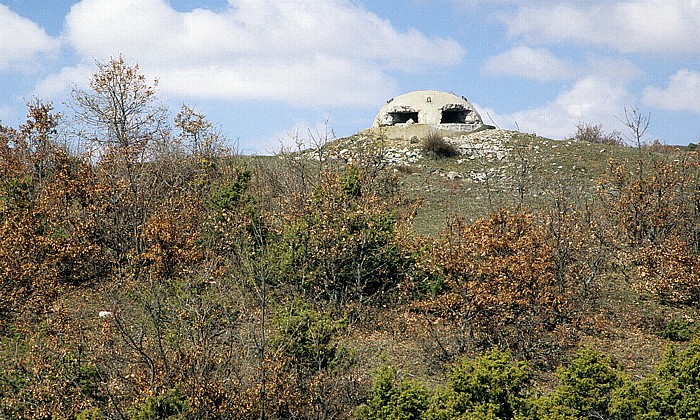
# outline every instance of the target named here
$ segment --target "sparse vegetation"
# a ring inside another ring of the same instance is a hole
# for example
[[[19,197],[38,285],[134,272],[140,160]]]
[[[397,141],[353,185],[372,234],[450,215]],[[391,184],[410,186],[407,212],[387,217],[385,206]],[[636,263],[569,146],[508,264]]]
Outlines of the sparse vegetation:
[[[576,133],[573,138],[579,141],[584,141],[599,144],[617,146],[624,146],[625,143],[621,133],[616,131],[606,133],[603,129],[602,124],[580,123],[576,126]]]
[[[272,157],[246,157],[229,150],[214,125],[191,108],[183,107],[171,123],[155,99],[153,87],[121,58],[99,65],[89,91],[74,93],[77,129],[68,129],[68,119],[40,100],[29,104],[27,122],[17,128],[0,126],[0,417],[23,419],[179,418],[544,419],[568,418],[675,419],[699,417],[697,312],[700,251],[700,159],[688,148],[648,147],[642,143],[649,116],[627,112],[636,148],[621,147],[618,134],[605,134],[600,126],[580,125],[576,141],[557,141],[512,132],[499,144],[473,141],[461,149],[436,135],[425,140],[423,157],[397,167],[387,166],[385,142],[364,142],[366,149],[334,159],[333,144],[319,145],[323,160],[294,152]],[[125,110],[127,118],[109,112]]]
[[[454,145],[449,142],[437,133],[432,133],[423,139],[422,146],[422,150],[425,155],[435,159],[441,159],[459,156],[459,149]]]

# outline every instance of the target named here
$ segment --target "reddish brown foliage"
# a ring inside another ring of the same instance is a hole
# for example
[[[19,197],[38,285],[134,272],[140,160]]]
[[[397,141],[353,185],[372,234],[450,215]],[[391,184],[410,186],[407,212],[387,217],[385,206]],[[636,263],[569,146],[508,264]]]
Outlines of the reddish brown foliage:
[[[455,320],[461,335],[460,349],[476,345],[500,345],[522,354],[529,354],[546,342],[544,336],[558,324],[565,322],[575,309],[584,290],[575,277],[558,275],[554,258],[555,250],[545,226],[537,220],[533,214],[517,211],[503,210],[493,216],[470,225],[459,219],[453,221],[434,246],[435,262],[446,282],[446,291],[430,301],[419,304],[420,308],[438,316]]]

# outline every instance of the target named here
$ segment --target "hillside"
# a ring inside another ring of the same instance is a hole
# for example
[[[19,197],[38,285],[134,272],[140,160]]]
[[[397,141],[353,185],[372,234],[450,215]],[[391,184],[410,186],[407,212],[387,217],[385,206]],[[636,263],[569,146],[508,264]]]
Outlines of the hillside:
[[[100,69],[108,104],[121,92],[140,92],[142,100],[126,103],[133,119],[97,118],[118,109],[80,91],[84,131],[66,129],[49,103],[30,103],[26,123],[16,128],[0,126],[0,418],[22,419],[393,418],[587,419],[695,418],[700,409],[700,341],[696,336],[700,285],[700,160],[696,151],[652,145],[635,148],[578,140],[553,140],[522,133],[491,129],[452,137],[431,133],[397,141],[370,130],[307,150],[264,157],[243,156],[225,148],[211,121],[185,106],[170,125],[136,71],[116,60]],[[86,145],[74,151],[67,144]]]
[[[382,138],[381,133],[367,131],[350,137],[339,139],[320,148],[305,152],[305,156],[311,160],[325,159],[350,163],[380,153],[384,163],[400,176],[403,189],[411,195],[422,198],[422,205],[415,222],[415,230],[421,234],[434,234],[444,226],[448,216],[459,215],[473,221],[501,207],[520,204],[535,208],[546,205],[562,187],[581,189],[577,193],[588,197],[609,171],[611,161],[633,161],[638,153],[632,148],[572,140],[560,141],[529,134],[497,129],[491,129],[465,135],[439,136],[458,149],[458,156],[441,159],[430,159],[423,150],[423,138],[410,141]]]
[[[671,162],[675,165],[698,157],[682,148],[666,147],[646,148],[641,156],[636,148],[574,140],[553,140],[530,134],[494,129],[471,134],[441,137],[459,150],[457,155],[444,158],[429,158],[423,148],[424,138],[408,141],[383,139],[379,133],[365,132],[327,144],[323,148],[305,152],[308,159],[336,160],[346,163],[380,154],[387,169],[397,175],[402,191],[421,201],[413,222],[413,229],[417,234],[433,236],[447,227],[452,217],[459,217],[474,222],[505,207],[524,208],[530,211],[546,211],[552,207],[584,203],[590,209],[602,203],[601,189],[614,178],[622,166],[634,177],[641,158],[656,177],[668,170],[662,166]],[[674,336],[674,328],[682,330],[681,335],[693,332],[697,308],[658,299],[634,286],[638,279],[630,272],[629,261],[616,261],[597,279],[595,299],[591,300],[586,325],[576,326],[582,330],[575,347],[591,347],[611,355],[633,376],[645,376],[654,369],[669,341],[659,336]],[[652,186],[661,200],[671,197],[671,191],[660,191],[665,187],[674,190],[679,186],[668,184],[663,186]],[[694,186],[695,180],[686,180]],[[588,217],[603,217],[593,214]]]

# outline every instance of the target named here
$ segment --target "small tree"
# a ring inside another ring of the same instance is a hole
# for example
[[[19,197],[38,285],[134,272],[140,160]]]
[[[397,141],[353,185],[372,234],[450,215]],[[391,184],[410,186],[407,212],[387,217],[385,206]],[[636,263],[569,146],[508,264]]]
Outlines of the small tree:
[[[638,151],[638,176],[641,182],[643,178],[643,171],[644,163],[642,146],[644,145],[644,138],[649,128],[651,115],[649,113],[645,114],[636,107],[632,107],[630,108],[625,108],[625,120],[622,122],[629,131],[628,140],[636,146]]]
[[[491,217],[468,225],[463,219],[455,219],[434,243],[434,252],[437,268],[446,281],[445,290],[434,299],[415,304],[426,313],[450,319],[459,330],[459,349],[464,352],[470,346],[499,346],[517,351],[519,355],[534,356],[534,350],[543,345],[546,334],[558,324],[567,321],[579,304],[578,295],[583,292],[576,277],[563,275],[557,272],[554,244],[546,227],[530,213],[505,209]]]
[[[139,254],[144,248],[143,229],[155,199],[151,194],[158,190],[152,187],[158,183],[159,175],[145,170],[145,164],[148,159],[155,138],[165,134],[166,110],[155,101],[155,80],[152,86],[147,83],[144,75],[140,73],[138,65],[130,66],[126,64],[123,57],[119,57],[106,63],[96,62],[97,70],[90,83],[90,91],[74,89],[72,107],[75,112],[76,127],[79,137],[88,142],[91,160],[97,164],[97,171],[106,190],[105,200],[108,204],[101,215],[102,243],[115,252],[120,269],[130,253]]]
[[[89,142],[105,145],[109,148],[118,148],[124,153],[131,153],[135,150],[142,151],[148,143],[165,126],[166,110],[155,102],[155,90],[157,79],[151,86],[147,83],[144,75],[140,73],[138,65],[130,66],[125,63],[124,58],[120,55],[117,59],[112,59],[107,63],[95,63],[98,69],[90,83],[91,91],[73,90],[73,107],[81,129],[79,133]]]
[[[225,152],[223,137],[211,121],[207,120],[202,114],[198,113],[192,108],[183,105],[180,111],[175,118],[175,126],[181,130],[180,136],[187,148],[190,154],[201,159],[211,160],[214,158],[222,156]]]

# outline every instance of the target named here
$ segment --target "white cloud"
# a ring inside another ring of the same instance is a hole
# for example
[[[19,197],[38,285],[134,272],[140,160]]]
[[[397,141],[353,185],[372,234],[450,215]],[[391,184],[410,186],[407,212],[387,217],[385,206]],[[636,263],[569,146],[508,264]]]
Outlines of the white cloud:
[[[697,29],[700,25],[700,0],[619,0],[617,1],[590,1],[548,2],[520,1],[515,13],[502,15],[501,18],[506,25],[510,36],[523,38],[530,42],[543,43],[561,43],[573,41],[577,43],[609,46],[623,52],[650,52],[664,55],[683,54],[687,55],[700,52],[700,39],[697,35]]]
[[[643,75],[643,71],[633,62],[624,58],[600,56],[589,54],[586,60],[586,64],[583,68],[584,74],[593,75],[600,78],[622,84],[628,83],[638,78]]]
[[[647,105],[658,108],[676,111],[680,111],[685,110],[700,113],[700,72],[691,71],[687,69],[682,69],[677,72],[670,78],[668,86],[666,89],[650,86],[645,88],[643,92],[643,100]]]
[[[103,61],[122,53],[128,62],[138,62],[144,72],[160,79],[160,90],[166,94],[205,97],[282,100],[296,105],[365,105],[392,95],[396,82],[388,75],[389,71],[421,71],[430,68],[451,66],[460,62],[464,54],[463,48],[451,39],[429,38],[415,30],[399,32],[387,21],[347,0],[229,0],[229,8],[219,13],[199,8],[189,12],[177,12],[163,0],[83,0],[72,7],[66,19],[65,37],[87,63],[94,58]]]
[[[65,97],[73,86],[83,89],[87,88],[91,77],[94,71],[93,67],[86,64],[80,64],[75,67],[65,67],[59,73],[50,75],[37,83],[33,90],[32,95],[38,98],[56,98]]]
[[[482,72],[491,76],[510,76],[542,81],[565,80],[576,80],[591,76],[621,84],[626,84],[641,76],[642,72],[637,65],[630,61],[622,58],[603,56],[590,53],[585,57],[576,61],[557,57],[545,48],[533,48],[525,46],[518,46],[507,51],[487,59],[482,66]]]
[[[567,79],[571,77],[573,72],[572,66],[569,62],[559,59],[547,50],[542,48],[535,49],[525,46],[518,46],[510,50],[487,59],[483,67],[483,71],[487,74],[494,76],[515,76],[542,81]]]
[[[59,46],[59,42],[47,35],[45,31],[29,19],[24,18],[15,13],[6,6],[2,4],[0,4],[0,46],[0,71],[11,69],[27,69],[39,54],[50,54],[58,51]]]
[[[600,123],[611,130],[620,124],[616,117],[628,104],[633,103],[633,99],[624,85],[597,77],[591,76],[580,79],[569,89],[559,94],[557,98],[543,106],[519,111],[509,114],[498,114],[492,109],[484,110],[490,114],[496,123],[507,128],[515,128],[516,123],[520,130],[526,132],[532,132],[552,138],[562,138],[572,135],[577,124],[583,122]]]
[[[292,126],[284,130],[278,130],[272,134],[264,137],[260,139],[260,144],[269,146],[263,151],[268,154],[275,154],[281,151],[290,152],[312,148],[316,148],[336,139],[336,136],[331,127],[332,123],[330,116],[326,116],[323,120],[319,119],[315,123],[311,124],[308,122],[297,122]],[[275,139],[275,143],[273,147],[269,147],[270,143],[269,138]]]
[[[231,63],[225,66],[205,67],[190,67],[163,69],[159,72],[160,90],[168,94],[182,95],[190,97],[224,98],[246,98],[254,100],[278,100],[297,105],[323,105],[346,106],[362,105],[370,101],[376,102],[390,96],[396,86],[395,81],[384,75],[380,70],[369,65],[331,57],[314,57],[311,61],[287,64],[272,60],[268,62],[254,62],[250,61]]]

